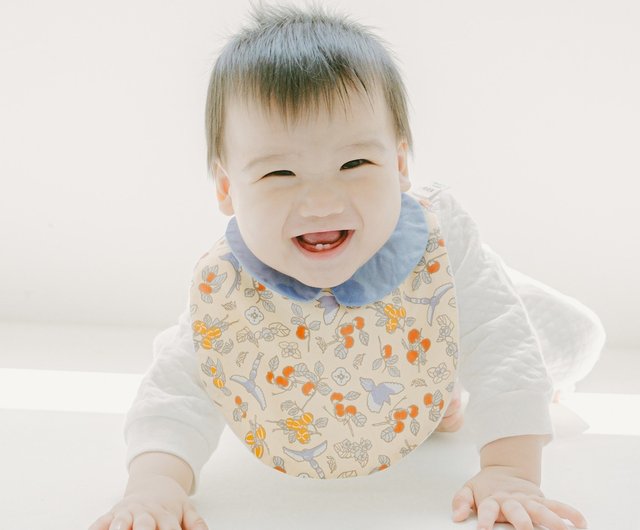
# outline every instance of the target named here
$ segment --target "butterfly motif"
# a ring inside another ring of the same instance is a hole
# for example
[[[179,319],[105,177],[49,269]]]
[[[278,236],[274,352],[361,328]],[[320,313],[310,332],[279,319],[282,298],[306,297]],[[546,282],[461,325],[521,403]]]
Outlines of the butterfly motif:
[[[266,400],[262,389],[257,385],[255,381],[260,361],[264,354],[260,351],[252,367],[249,378],[241,375],[232,375],[229,379],[242,385],[248,393],[254,397],[259,404],[262,410],[265,410],[266,406]]]
[[[419,298],[415,298],[404,295],[404,299],[412,303],[427,305],[427,321],[430,326],[432,323],[434,312],[436,307],[445,293],[454,287],[454,283],[448,283],[440,286],[435,290],[432,297]]]
[[[331,324],[335,318],[338,312],[339,308],[339,304],[336,299],[333,295],[325,295],[318,299],[320,307],[324,310],[323,316],[324,322],[327,325]]]
[[[283,446],[283,452],[290,457],[298,462],[307,461],[316,472],[320,478],[325,478],[324,473],[315,458],[325,452],[327,448],[327,442],[326,440],[315,447],[302,450],[294,450]]]
[[[405,389],[403,384],[392,382],[384,382],[376,385],[371,378],[364,378],[360,377],[360,382],[363,388],[369,393],[367,403],[369,409],[373,412],[380,412],[384,402],[391,404],[390,395],[398,394]]]

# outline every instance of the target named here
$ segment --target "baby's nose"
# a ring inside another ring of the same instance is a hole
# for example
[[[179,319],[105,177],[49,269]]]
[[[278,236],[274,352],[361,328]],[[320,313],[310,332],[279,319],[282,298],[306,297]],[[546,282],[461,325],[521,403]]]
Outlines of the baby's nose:
[[[343,192],[327,182],[321,182],[309,186],[302,192],[299,204],[299,214],[305,217],[325,217],[342,213],[345,208],[345,197]]]

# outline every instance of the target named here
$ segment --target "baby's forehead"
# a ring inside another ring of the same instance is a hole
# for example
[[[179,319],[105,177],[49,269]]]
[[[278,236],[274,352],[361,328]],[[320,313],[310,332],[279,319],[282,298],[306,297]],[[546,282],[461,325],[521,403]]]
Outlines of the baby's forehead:
[[[253,94],[238,94],[229,96],[227,108],[258,118],[273,120],[289,125],[295,125],[304,122],[322,122],[363,112],[379,114],[391,111],[387,102],[379,90],[365,92],[361,91],[351,90],[346,94],[337,91],[324,97],[312,97],[302,98],[298,101],[292,101],[277,95],[266,96]]]

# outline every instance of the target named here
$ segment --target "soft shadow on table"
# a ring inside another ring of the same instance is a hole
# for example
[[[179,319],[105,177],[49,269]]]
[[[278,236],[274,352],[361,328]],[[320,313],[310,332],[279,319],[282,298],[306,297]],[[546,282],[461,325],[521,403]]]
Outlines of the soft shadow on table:
[[[435,433],[410,455],[388,469],[370,476],[339,480],[297,479],[272,470],[258,461],[228,429],[224,430],[219,447],[202,471],[201,488],[191,499],[212,530],[303,528],[307,530],[476,529],[475,514],[462,524],[451,521],[451,499],[459,487],[479,470],[479,458],[466,427],[456,433]],[[82,530],[120,499],[126,485],[125,448],[122,432],[124,415],[86,413],[11,410],[1,409],[0,468],[1,528],[9,530]],[[584,422],[553,404],[552,411],[557,437],[544,451],[542,489],[546,497],[572,505],[584,513],[592,530],[638,530],[640,522],[636,515],[638,476],[640,472],[640,436],[584,434]],[[498,524],[496,530],[513,529],[512,525]]]

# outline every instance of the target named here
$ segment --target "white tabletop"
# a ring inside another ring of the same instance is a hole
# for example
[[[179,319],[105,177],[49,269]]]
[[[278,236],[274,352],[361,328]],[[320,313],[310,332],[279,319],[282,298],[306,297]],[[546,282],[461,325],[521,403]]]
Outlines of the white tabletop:
[[[409,456],[385,471],[370,476],[341,480],[296,479],[272,470],[255,459],[229,429],[225,429],[218,449],[203,470],[201,489],[191,498],[212,529],[288,528],[321,529],[476,529],[474,516],[463,523],[452,523],[450,506],[453,493],[479,469],[478,456],[464,426],[458,433],[435,433]],[[0,530],[69,530],[84,529],[118,500],[125,486],[127,475],[124,465],[123,414],[111,414],[0,409],[1,440]],[[552,410],[558,438],[545,448],[542,489],[547,497],[569,503],[584,512],[593,530],[630,530],[640,528],[640,521],[634,516],[640,469],[640,436],[629,434],[597,434],[598,421],[592,422],[590,433],[580,418],[563,405],[554,403]],[[594,409],[589,394],[576,395],[574,408]],[[626,396],[637,408],[636,396]],[[496,529],[513,527],[497,524]]]
[[[82,530],[119,500],[127,481],[123,427],[124,415],[136,392],[142,373],[149,362],[155,329],[113,329],[104,327],[38,326],[28,324],[0,323],[0,530]],[[454,493],[479,470],[479,459],[466,425],[457,433],[434,433],[420,448],[386,470],[370,476],[341,480],[298,479],[279,473],[259,462],[227,428],[218,448],[201,473],[201,488],[191,499],[212,530],[247,529],[397,530],[476,530],[475,516],[462,523],[452,523],[450,505]],[[640,518],[636,516],[640,478],[640,353],[636,350],[606,351],[593,371],[562,404],[550,405],[557,438],[544,448],[542,489],[546,496],[575,506],[585,514],[593,530],[639,530]],[[512,529],[512,525],[498,524],[495,529]]]

